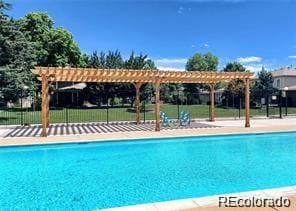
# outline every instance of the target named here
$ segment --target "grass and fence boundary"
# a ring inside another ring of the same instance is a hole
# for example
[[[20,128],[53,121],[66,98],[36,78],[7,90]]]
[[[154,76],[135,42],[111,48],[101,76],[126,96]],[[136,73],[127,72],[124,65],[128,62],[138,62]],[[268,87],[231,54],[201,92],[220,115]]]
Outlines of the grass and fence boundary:
[[[135,121],[136,118],[135,109],[129,105],[124,106],[105,106],[93,108],[66,108],[68,107],[60,108],[50,108],[50,123],[75,123],[98,122],[102,122],[131,121]],[[20,125],[41,124],[41,110],[34,110],[23,108],[7,108],[5,109],[0,109],[0,125]],[[209,105],[204,104],[192,105],[185,105],[163,104],[161,106],[161,110],[166,112],[172,119],[178,119],[181,111],[184,110],[189,112],[192,119],[203,119],[205,120],[209,118]],[[258,117],[260,116],[265,117],[280,117],[279,111],[282,110],[282,116],[285,117],[287,110],[287,115],[296,115],[296,107],[289,107],[280,109],[279,106],[270,106],[268,109],[268,115],[266,106],[262,106],[261,108],[251,108],[251,117]],[[216,118],[231,118],[235,119],[244,118],[244,109],[242,108],[215,106],[215,114]],[[145,122],[146,121],[155,119],[154,112],[154,104],[147,104],[141,107],[141,121]]]

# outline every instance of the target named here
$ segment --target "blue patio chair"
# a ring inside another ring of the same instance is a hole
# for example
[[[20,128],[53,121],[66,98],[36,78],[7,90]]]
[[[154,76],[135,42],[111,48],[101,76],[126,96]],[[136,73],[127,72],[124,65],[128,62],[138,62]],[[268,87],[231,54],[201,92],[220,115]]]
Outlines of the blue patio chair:
[[[165,112],[161,111],[160,112],[160,117],[162,124],[162,126],[166,127],[171,126],[173,125],[171,124],[175,125],[175,122],[171,120]]]
[[[191,120],[190,115],[189,113],[185,111],[181,111],[180,116],[180,125],[182,126],[186,125],[190,125]]]

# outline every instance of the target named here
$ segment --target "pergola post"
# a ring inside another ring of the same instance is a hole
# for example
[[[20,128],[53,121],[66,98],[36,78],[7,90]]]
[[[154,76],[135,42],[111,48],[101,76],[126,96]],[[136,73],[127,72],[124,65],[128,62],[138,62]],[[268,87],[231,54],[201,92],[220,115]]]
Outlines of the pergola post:
[[[245,81],[245,127],[250,127],[250,80],[248,77]]]
[[[158,80],[155,84],[155,119],[156,123],[155,127],[155,131],[160,131],[160,83]]]
[[[42,112],[42,130],[41,135],[42,137],[46,137],[47,135],[47,128],[49,123],[48,118],[49,109],[48,98],[48,81],[47,76],[43,74],[41,77],[42,83],[42,102],[41,106]]]
[[[50,120],[49,115],[49,83],[47,80],[47,88],[46,103],[46,115],[47,123],[46,121],[47,125],[46,125],[48,129]]]
[[[215,107],[214,102],[215,104],[214,88],[215,84],[213,83],[211,83],[210,86],[210,121],[213,121],[211,122],[215,121]]]
[[[136,113],[136,123],[139,124],[140,122],[140,88],[142,84],[143,83],[134,83],[134,84],[136,91],[136,99],[135,103]]]

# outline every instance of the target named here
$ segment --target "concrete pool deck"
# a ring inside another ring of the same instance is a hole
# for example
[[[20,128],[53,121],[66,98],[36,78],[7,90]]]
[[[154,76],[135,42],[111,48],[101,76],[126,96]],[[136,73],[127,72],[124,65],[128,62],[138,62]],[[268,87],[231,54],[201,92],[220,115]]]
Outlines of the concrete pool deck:
[[[114,208],[104,209],[104,211],[174,211],[178,210],[189,211],[207,211],[230,210],[267,210],[271,211],[290,210],[296,210],[296,186],[288,186],[290,187],[277,188],[260,190],[244,192],[229,194],[224,194],[206,197],[193,198],[187,199],[176,200],[161,202],[151,203],[136,205],[120,207]],[[253,197],[257,199],[268,199],[273,198],[286,197],[290,199],[291,203],[289,207],[285,208],[273,208],[269,207],[251,208],[243,207],[245,208],[233,207],[219,207],[219,196],[228,197],[236,197],[244,199],[252,198]]]
[[[32,137],[5,137],[5,134],[9,133],[13,128],[0,127],[0,146],[30,145],[39,144],[67,143],[101,141],[124,140],[128,140],[142,138],[149,138],[185,136],[213,135],[226,134],[251,133],[264,132],[287,131],[296,131],[296,118],[287,118],[283,119],[256,119],[251,121],[251,128],[244,128],[244,120],[221,120],[214,122],[203,121],[199,122],[202,123],[214,126],[218,126],[220,127],[204,128],[197,128],[179,129],[163,130],[159,132],[151,131],[142,131],[120,132],[85,134],[73,135],[75,134],[67,135],[61,135],[49,136],[45,138],[40,136]]]

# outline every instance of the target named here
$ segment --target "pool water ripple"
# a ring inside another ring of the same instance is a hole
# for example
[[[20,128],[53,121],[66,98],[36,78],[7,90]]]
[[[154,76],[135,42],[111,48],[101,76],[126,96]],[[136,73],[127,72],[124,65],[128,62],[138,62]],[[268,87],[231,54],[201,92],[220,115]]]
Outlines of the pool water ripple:
[[[296,132],[257,135],[242,135],[175,138],[163,140],[158,139],[117,142],[91,143],[86,145],[74,144],[22,147],[10,147],[0,148],[0,210],[26,210],[47,209],[51,210],[84,209],[88,210],[170,200],[246,191],[296,185]]]

